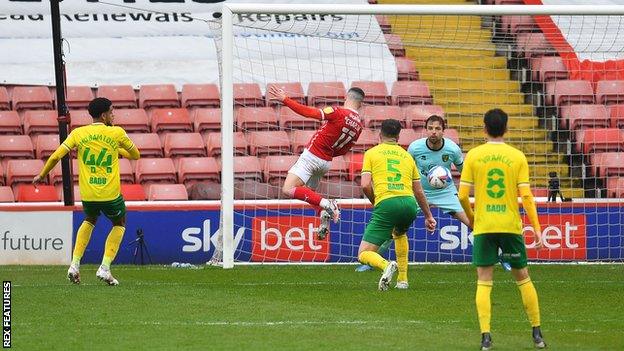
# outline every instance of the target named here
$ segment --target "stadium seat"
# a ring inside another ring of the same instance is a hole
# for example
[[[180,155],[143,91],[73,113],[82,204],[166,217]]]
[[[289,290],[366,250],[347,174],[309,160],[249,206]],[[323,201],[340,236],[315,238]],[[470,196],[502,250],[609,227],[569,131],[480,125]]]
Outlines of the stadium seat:
[[[45,86],[27,87],[18,86],[13,88],[12,95],[12,105],[14,110],[35,109],[47,109],[49,110],[54,109],[53,99],[49,89]]]
[[[115,109],[114,112],[115,117],[114,120],[114,124],[121,127],[128,133],[150,133],[150,125],[149,121],[148,116],[144,109]]]
[[[188,194],[186,188],[183,184],[149,184],[148,187],[148,201],[183,201],[188,200]]]
[[[285,155],[290,154],[290,141],[286,132],[284,131],[256,131],[248,133],[248,141],[250,152],[250,154],[259,157],[263,157],[269,155],[273,155],[280,154]]]
[[[542,56],[531,59],[532,79],[534,81],[548,82],[555,80],[567,80],[569,76],[567,68],[562,58],[558,56]]]
[[[59,130],[57,118],[57,111],[51,110],[29,110],[24,112],[23,116],[24,134],[29,135],[58,133]]]
[[[357,141],[353,145],[351,151],[355,153],[363,153],[367,150],[373,147],[379,143],[379,132],[371,129],[364,128],[361,133]]]
[[[210,133],[205,137],[207,149],[207,156],[219,157],[221,154],[221,141],[222,137],[220,132],[216,132],[214,133]],[[234,138],[233,142],[234,148],[234,155],[249,155],[248,149],[249,149],[247,140],[243,132],[234,132]]]
[[[160,139],[156,133],[135,133],[133,134],[128,134],[129,137],[133,142],[140,152],[142,158],[145,157],[163,157],[163,151]]]
[[[34,160],[20,159],[18,160],[8,160],[6,168],[6,185],[13,186],[19,183],[26,183],[30,184],[35,176],[39,174],[45,163],[41,160]],[[47,179],[44,179],[43,182],[47,184]]]
[[[176,183],[177,180],[175,167],[173,161],[169,158],[151,158],[143,159],[143,158],[136,161],[135,171],[136,183],[142,184],[147,182],[162,183]]]
[[[274,86],[281,89],[285,91],[285,92],[289,98],[302,104],[306,104],[306,99],[302,85],[298,82],[292,82],[290,83],[271,83],[267,84],[266,89],[267,93],[269,91],[270,87]],[[281,102],[275,100],[271,100],[267,98],[267,106],[271,107],[275,105],[281,105]]]
[[[36,140],[35,155],[36,159],[46,159],[60,146],[59,135],[49,134],[47,135],[39,135]]]
[[[280,129],[276,112],[270,107],[240,107],[236,113],[236,124],[239,131],[276,130]]]
[[[125,201],[146,201],[146,196],[145,192],[143,188],[140,184],[127,184],[121,183],[121,193]]]
[[[186,108],[199,107],[220,107],[220,97],[219,90],[216,84],[184,84],[182,88],[181,99],[182,107]]]
[[[87,110],[77,110],[75,111],[71,111],[70,113],[71,117],[70,126],[70,130],[72,130],[79,127],[89,125],[93,123],[93,118],[92,118]]]
[[[3,164],[3,162],[0,162],[0,186],[2,186],[6,185],[5,180],[4,173],[5,175]],[[8,161],[5,162],[8,163]]]
[[[14,135],[18,134],[22,134],[22,124],[19,116],[16,111],[0,111],[0,134],[10,134]]]
[[[393,84],[391,93],[393,105],[400,105],[398,106],[413,104],[431,104],[433,100],[428,86],[426,82],[416,81],[397,81]]]
[[[46,185],[38,185],[36,189],[32,184],[20,184],[16,189],[16,198],[18,202],[56,202],[60,201],[54,186]]]
[[[362,89],[365,94],[364,103],[372,105],[387,105],[391,104],[391,99],[388,93],[387,87],[385,82],[381,81],[355,81],[351,83],[351,87],[357,87]]]
[[[294,165],[298,158],[298,156],[268,156],[264,161],[264,177],[267,183],[276,186],[282,183],[286,177],[290,168]]]
[[[395,59],[397,70],[397,80],[419,80],[419,75],[414,62],[412,59],[405,57],[395,57]]]
[[[617,128],[624,129],[624,104],[622,105],[613,105],[609,106],[609,111],[611,124],[609,125],[613,128]]]
[[[447,128],[444,132],[444,137],[449,139],[456,143],[458,145],[460,145],[460,138],[457,129],[449,128]]]
[[[164,141],[164,149],[165,157],[175,157],[182,156],[193,157],[191,156],[200,157],[206,156],[206,146],[203,139],[199,133],[166,133]]]
[[[326,174],[325,173],[325,178],[331,180],[347,180],[349,177],[349,165],[343,156],[337,156],[331,161],[330,168]]]
[[[594,94],[591,82],[584,80],[557,80],[546,83],[546,97],[545,102],[548,107],[554,105],[558,106],[574,104],[594,104]]]
[[[364,155],[363,153],[347,153],[344,158],[347,163],[349,168],[348,175],[347,179],[355,182],[359,182],[361,175],[361,171],[363,163],[363,159]]]
[[[235,105],[247,107],[260,107],[265,106],[264,99],[261,92],[260,87],[257,83],[233,83],[233,89],[234,101]]]
[[[592,174],[596,177],[600,178],[611,177],[617,177],[624,176],[624,152],[606,152],[604,153],[596,153],[590,155],[590,159]]]
[[[375,17],[383,33],[391,33],[391,25],[386,15],[375,15]],[[378,2],[375,0],[369,0],[369,4],[375,4]]]
[[[134,89],[129,85],[103,85],[98,88],[97,95],[99,97],[103,97],[107,98],[112,101],[114,108],[136,108],[138,107],[136,95]]]
[[[609,105],[612,104],[624,103],[624,80],[603,80],[598,82],[596,88],[596,99],[597,103]]]
[[[400,36],[396,34],[384,34],[385,40],[389,50],[392,55],[396,57],[402,57],[406,56],[406,51],[403,45],[403,43]]]
[[[254,156],[238,156],[233,158],[234,177],[235,181],[254,180],[262,183],[262,167],[260,159]]]
[[[363,197],[363,193],[359,184],[350,181],[342,180],[334,180],[330,181],[321,181],[320,183],[318,192],[322,194],[326,197],[333,199],[342,199],[361,198]]]
[[[624,132],[615,128],[599,128],[595,129],[588,129],[577,131],[575,149],[578,152],[582,152],[586,154],[601,152],[611,152],[624,151]]]
[[[5,87],[1,86],[0,87],[0,110],[9,110],[11,109],[10,102],[7,89]]]
[[[395,119],[400,121],[402,125],[405,125],[405,121],[403,112],[399,106],[365,106],[361,114],[362,119],[365,128],[380,128],[383,121],[390,118]]]
[[[519,33],[516,38],[516,48],[517,52],[522,54],[522,56],[528,59],[535,57],[547,55],[555,53],[555,52],[550,43],[542,32],[532,32],[530,33]]]
[[[309,105],[321,107],[322,106],[342,103],[344,101],[346,92],[344,84],[341,82],[310,82],[308,86],[308,103]]]
[[[188,111],[187,109],[181,108],[168,108],[162,109],[158,108],[153,110],[151,114],[152,131],[156,133],[163,132],[192,132],[193,128]]]
[[[279,197],[280,189],[276,186],[267,183],[263,183],[252,180],[245,180],[247,181],[240,182],[235,185],[234,194],[234,198],[238,200],[257,200],[278,199]]]
[[[15,201],[12,189],[8,186],[0,186],[0,203],[8,203],[13,202]]]
[[[404,148],[407,149],[412,142],[418,139],[420,139],[427,136],[423,128],[415,129],[409,128],[401,130],[399,137],[398,144]]]
[[[28,136],[24,135],[0,135],[0,157],[5,158],[33,158],[34,156],[33,146],[31,140]]]
[[[304,130],[317,130],[321,126],[321,122],[317,119],[304,117],[291,110],[290,108],[280,108],[279,113],[279,123],[282,130],[289,130],[293,129]]]
[[[221,130],[221,108],[199,108],[192,111],[191,119],[194,125],[194,131],[201,133],[208,131],[209,132],[217,132]]]
[[[621,177],[617,178],[611,178],[607,179],[607,189],[608,197],[615,198],[624,198],[624,177]]]
[[[190,200],[221,200],[221,184],[214,182],[202,182],[200,183],[195,183],[189,186],[187,190],[189,195]]]
[[[526,15],[520,16],[501,16],[501,23],[508,23],[508,33],[515,35],[519,33],[534,32],[539,32],[540,28],[539,27],[532,16]]]
[[[562,106],[560,116],[561,116],[560,123],[560,127],[574,131],[577,129],[594,128],[608,128],[610,123],[609,114],[606,106],[602,105],[598,105],[590,104],[592,105],[581,104],[577,105]]]
[[[291,142],[293,153],[297,154],[301,154],[306,146],[307,146],[309,142],[316,132],[312,130],[296,130],[291,133]]]
[[[411,105],[402,107],[406,127],[416,129],[424,129],[426,120],[432,115],[436,115],[444,117],[444,111],[442,107],[438,105]]]
[[[73,109],[87,109],[89,104],[94,97],[92,90],[89,86],[68,86],[66,90],[66,104],[68,108]]]
[[[121,183],[127,183],[131,184],[135,182],[135,178],[132,165],[130,161],[130,160],[123,158],[119,158],[119,162],[120,178]]]
[[[62,184],[62,174],[61,161],[49,172],[49,184],[53,185]],[[79,165],[78,160],[74,159],[72,161],[72,180],[73,184],[78,184],[79,180]]]
[[[139,92],[139,107],[145,109],[154,107],[163,108],[163,107],[176,108],[180,107],[180,103],[178,99],[178,94],[174,85],[172,84],[155,84],[153,85],[141,85]]]
[[[221,168],[215,157],[185,157],[178,160],[178,180],[186,185],[192,181],[201,181],[206,180],[220,182],[220,172]]]

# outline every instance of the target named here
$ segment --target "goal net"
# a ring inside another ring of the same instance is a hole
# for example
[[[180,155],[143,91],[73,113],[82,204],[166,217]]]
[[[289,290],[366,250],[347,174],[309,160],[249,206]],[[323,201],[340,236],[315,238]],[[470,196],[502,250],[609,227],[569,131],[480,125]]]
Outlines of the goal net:
[[[621,205],[624,138],[620,129],[624,124],[624,88],[618,80],[624,66],[599,63],[624,58],[620,16],[587,16],[587,7],[565,7],[567,12],[544,5],[537,13],[534,7],[476,6],[436,7],[366,5],[364,1],[350,1],[351,5],[334,6],[328,1],[311,6],[295,5],[255,8],[251,5],[227,5],[217,26],[222,82],[223,141],[221,145],[222,175],[222,221],[224,265],[229,268],[234,262],[357,262],[357,250],[373,209],[358,186],[363,152],[377,144],[380,123],[387,118],[398,119],[404,126],[398,143],[406,148],[414,141],[428,136],[423,124],[430,115],[441,115],[448,121],[444,137],[457,143],[465,153],[484,142],[483,113],[497,107],[509,114],[507,142],[525,153],[529,163],[532,190],[536,197],[547,250],[533,250],[532,229],[526,217],[524,229],[530,259],[550,261],[621,261],[624,257],[622,245],[624,218]],[[365,128],[349,153],[334,159],[316,190],[324,198],[337,199],[342,209],[340,223],[331,225],[329,235],[320,241],[313,232],[320,222],[318,214],[309,204],[288,198],[282,192],[283,180],[322,123],[300,116],[278,102],[268,98],[266,91],[272,84],[283,89],[293,99],[313,107],[340,106],[349,87],[361,87],[367,95],[360,113]],[[432,209],[438,223],[435,233],[427,234],[421,214],[409,230],[410,262],[470,262],[472,250],[471,230],[439,208]],[[459,171],[452,169],[456,184],[459,179]],[[386,256],[395,257],[391,246]]]

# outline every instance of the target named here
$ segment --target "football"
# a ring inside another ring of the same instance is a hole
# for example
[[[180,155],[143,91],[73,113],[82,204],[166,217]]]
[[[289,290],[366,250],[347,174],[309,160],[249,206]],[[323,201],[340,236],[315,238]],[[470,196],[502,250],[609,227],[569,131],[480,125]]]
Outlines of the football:
[[[448,169],[442,166],[435,166],[428,172],[427,177],[429,183],[433,188],[440,189],[445,188],[449,183],[453,181],[451,173]]]

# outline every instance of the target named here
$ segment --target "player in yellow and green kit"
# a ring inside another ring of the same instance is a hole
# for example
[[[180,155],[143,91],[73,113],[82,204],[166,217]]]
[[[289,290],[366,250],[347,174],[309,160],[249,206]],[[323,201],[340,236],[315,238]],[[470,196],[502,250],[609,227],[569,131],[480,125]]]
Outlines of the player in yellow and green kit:
[[[378,287],[382,291],[387,290],[395,272],[399,271],[396,288],[403,289],[408,287],[407,271],[408,241],[406,233],[419,212],[419,205],[425,215],[425,223],[427,230],[431,231],[435,230],[436,222],[432,215],[420,183],[420,179],[416,165],[410,154],[397,143],[401,128],[400,122],[393,119],[388,119],[382,122],[380,136],[380,143],[367,151],[364,156],[362,172],[361,185],[364,193],[374,206],[372,217],[366,228],[358,253],[358,258],[360,262],[379,269],[383,271]],[[377,253],[379,247],[390,238],[394,238],[397,261],[387,261]]]
[[[540,314],[537,293],[528,273],[526,249],[523,237],[523,226],[519,211],[518,196],[520,194],[524,209],[535,231],[536,236],[535,240],[537,249],[542,248],[541,229],[533,196],[530,189],[528,163],[524,154],[519,150],[505,143],[503,137],[507,129],[508,114],[498,108],[487,112],[484,116],[485,131],[488,139],[487,143],[470,150],[466,156],[460,182],[459,199],[473,227],[473,264],[477,266],[478,278],[476,296],[476,304],[482,337],[481,350],[490,350],[492,343],[490,331],[491,309],[490,295],[493,283],[493,267],[498,261],[499,247],[502,251],[503,259],[511,265],[513,274],[521,294],[523,305],[533,328],[532,335],[536,348],[544,348],[545,344],[540,330]],[[475,188],[475,212],[470,208],[469,193],[473,184]]]
[[[83,208],[86,217],[77,232],[72,261],[68,271],[68,278],[72,283],[80,284],[79,265],[100,213],[104,214],[114,225],[107,238],[102,262],[95,275],[100,279],[110,285],[118,285],[118,281],[111,275],[110,266],[117,253],[125,231],[125,216],[126,212],[125,203],[120,191],[119,155],[135,160],[140,158],[139,151],[121,127],[113,126],[114,113],[111,101],[105,98],[96,98],[89,103],[88,110],[93,119],[92,124],[74,129],[47,161],[41,172],[33,180],[33,185],[39,183],[61,159],[73,149],[77,147],[79,167],[79,185]]]

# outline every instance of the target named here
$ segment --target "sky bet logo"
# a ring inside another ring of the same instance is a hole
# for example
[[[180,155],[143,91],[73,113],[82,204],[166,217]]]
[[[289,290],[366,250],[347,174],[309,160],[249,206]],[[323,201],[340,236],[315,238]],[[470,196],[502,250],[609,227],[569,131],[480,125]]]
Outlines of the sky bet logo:
[[[204,220],[202,228],[196,227],[191,227],[187,228],[182,231],[182,240],[188,244],[182,246],[182,252],[196,252],[200,251],[207,252],[211,250],[211,244],[215,247],[219,246],[218,242],[221,240],[220,235],[220,227],[213,234],[211,230],[211,221],[209,219]],[[237,248],[244,235],[245,229],[246,228],[242,227],[237,230],[234,239],[234,247]]]
[[[314,230],[320,223],[319,217],[287,216],[283,217],[257,217],[253,219],[252,234],[252,261],[260,262],[275,261],[281,262],[285,261],[322,262],[329,260],[329,234],[324,240],[316,240]]]

